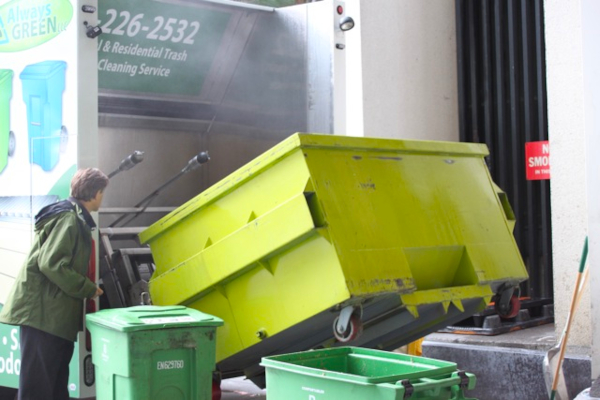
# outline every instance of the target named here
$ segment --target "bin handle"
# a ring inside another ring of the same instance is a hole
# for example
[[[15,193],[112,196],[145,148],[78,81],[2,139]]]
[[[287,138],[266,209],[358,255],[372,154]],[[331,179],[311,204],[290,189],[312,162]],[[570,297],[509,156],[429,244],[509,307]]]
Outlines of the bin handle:
[[[152,305],[152,301],[149,292],[142,292],[140,296],[140,304],[143,305]]]
[[[396,382],[396,385],[402,385],[405,389],[404,399],[410,398],[414,394],[420,392],[431,390],[433,396],[438,396],[441,388],[451,386],[458,385],[461,389],[465,389],[469,388],[470,378],[464,371],[456,371],[449,377],[441,379],[423,378],[418,379],[419,382],[412,382],[408,379],[406,379]]]

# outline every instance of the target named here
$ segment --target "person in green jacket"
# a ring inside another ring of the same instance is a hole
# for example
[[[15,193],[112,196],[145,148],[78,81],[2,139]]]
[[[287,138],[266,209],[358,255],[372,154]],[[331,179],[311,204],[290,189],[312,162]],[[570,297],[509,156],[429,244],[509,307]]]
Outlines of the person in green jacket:
[[[109,181],[108,177],[97,168],[78,169],[71,182],[71,198],[43,207],[35,217],[35,238],[27,258],[14,283],[5,305],[0,313],[0,322],[20,326],[21,363],[18,396],[18,400],[69,400],[68,386],[69,366],[78,332],[84,328],[84,300],[96,298],[104,292],[87,276],[92,246],[92,231],[96,226],[90,213],[98,210],[102,202],[104,191]]]

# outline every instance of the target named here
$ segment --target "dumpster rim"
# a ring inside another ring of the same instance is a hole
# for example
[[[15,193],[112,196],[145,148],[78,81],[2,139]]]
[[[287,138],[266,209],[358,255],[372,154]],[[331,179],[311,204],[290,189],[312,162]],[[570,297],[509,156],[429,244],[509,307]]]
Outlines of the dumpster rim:
[[[276,163],[289,156],[295,151],[303,149],[316,149],[321,148],[337,150],[344,150],[384,152],[396,151],[406,154],[423,154],[470,157],[484,157],[488,155],[487,145],[478,143],[440,141],[410,140],[371,137],[365,138],[312,133],[302,133],[298,132],[288,137],[194,197],[154,223],[138,234],[141,243],[146,244],[163,234],[173,226],[205,206],[218,200],[253,177],[271,167]]]

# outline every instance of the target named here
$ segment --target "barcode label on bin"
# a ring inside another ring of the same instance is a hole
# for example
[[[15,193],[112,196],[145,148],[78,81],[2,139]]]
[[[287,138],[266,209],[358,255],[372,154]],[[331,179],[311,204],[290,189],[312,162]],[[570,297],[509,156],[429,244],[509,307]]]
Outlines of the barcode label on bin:
[[[169,361],[158,361],[157,364],[157,370],[164,370],[179,369],[183,369],[185,364],[183,360],[171,360]]]
[[[141,319],[144,324],[155,324],[174,323],[189,322],[193,322],[197,321],[192,317],[190,316],[180,316],[178,317],[163,317],[147,318],[143,318]]]

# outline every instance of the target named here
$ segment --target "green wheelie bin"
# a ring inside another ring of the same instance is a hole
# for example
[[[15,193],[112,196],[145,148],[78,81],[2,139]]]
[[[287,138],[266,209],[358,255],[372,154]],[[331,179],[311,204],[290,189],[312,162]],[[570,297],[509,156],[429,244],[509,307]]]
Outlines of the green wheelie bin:
[[[464,392],[475,387],[476,379],[473,374],[458,370],[455,363],[378,350],[349,347],[339,347],[265,357],[260,365],[265,366],[269,400],[336,400],[340,399],[353,400],[399,400],[403,399],[438,400],[477,400],[466,398]]]
[[[181,400],[212,400],[212,383],[215,366],[215,349],[216,329],[224,323],[221,319],[184,306],[136,306],[134,307],[103,310],[86,316],[86,324],[92,337],[92,358],[96,374],[96,399],[101,400],[139,400],[158,399]]]

